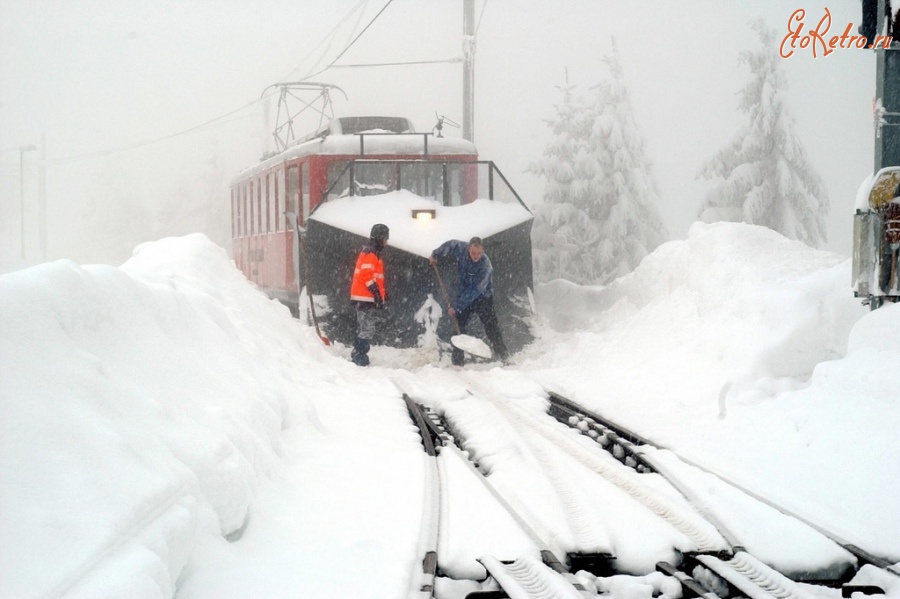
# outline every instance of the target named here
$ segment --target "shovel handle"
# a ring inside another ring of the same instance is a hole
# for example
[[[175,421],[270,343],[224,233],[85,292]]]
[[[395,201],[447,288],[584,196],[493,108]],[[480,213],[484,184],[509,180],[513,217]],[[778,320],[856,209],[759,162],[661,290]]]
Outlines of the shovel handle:
[[[461,334],[460,328],[457,320],[455,314],[449,311],[451,307],[450,301],[441,276],[437,267],[436,263],[431,263],[432,266],[439,284],[443,298],[448,308],[448,313],[452,321],[457,334]]]

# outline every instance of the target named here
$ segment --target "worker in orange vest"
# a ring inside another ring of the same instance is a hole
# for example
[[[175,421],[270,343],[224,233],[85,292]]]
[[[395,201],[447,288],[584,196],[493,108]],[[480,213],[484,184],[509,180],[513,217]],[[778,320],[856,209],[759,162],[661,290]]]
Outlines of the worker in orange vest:
[[[372,338],[375,332],[386,298],[384,267],[380,254],[387,244],[389,237],[389,228],[383,224],[375,224],[371,230],[369,243],[360,251],[356,264],[350,290],[350,298],[356,308],[357,330],[350,359],[359,366],[368,366],[370,362],[368,354]]]

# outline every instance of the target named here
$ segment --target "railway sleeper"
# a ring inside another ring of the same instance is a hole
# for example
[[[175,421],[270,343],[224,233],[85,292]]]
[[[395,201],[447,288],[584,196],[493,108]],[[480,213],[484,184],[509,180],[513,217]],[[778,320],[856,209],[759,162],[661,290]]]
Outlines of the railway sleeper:
[[[591,596],[582,584],[576,580],[574,576],[566,571],[558,571],[559,565],[546,564],[546,556],[543,562],[527,556],[511,561],[502,561],[490,556],[483,556],[478,559],[488,573],[501,588],[504,594],[494,597],[527,597],[537,599],[584,599]],[[484,594],[470,593],[466,598],[485,598]]]
[[[846,584],[841,587],[842,597],[848,598],[853,596],[854,593],[860,593],[864,595],[885,595],[885,590],[880,587],[873,585],[858,585]]]
[[[616,558],[613,554],[605,553],[567,553],[566,558],[569,568],[571,572],[585,571],[599,577],[607,577],[612,576],[618,573],[615,564]]]
[[[683,567],[690,570],[690,575],[695,579],[700,580],[703,586],[724,597],[747,597],[751,599],[770,597],[778,599],[804,599],[810,597],[809,592],[792,580],[742,550],[737,550],[734,554],[722,553],[708,553],[686,554]]]
[[[591,416],[585,414],[557,404],[552,404],[549,413],[560,422],[591,438],[620,462],[639,473],[655,472],[655,468],[635,449],[636,445],[629,440],[613,430],[596,422]]]
[[[675,579],[681,584],[683,597],[690,599],[696,597],[707,599],[720,599],[721,596],[711,591],[691,576],[681,571],[675,566],[667,562],[658,562],[656,566],[656,570]]]

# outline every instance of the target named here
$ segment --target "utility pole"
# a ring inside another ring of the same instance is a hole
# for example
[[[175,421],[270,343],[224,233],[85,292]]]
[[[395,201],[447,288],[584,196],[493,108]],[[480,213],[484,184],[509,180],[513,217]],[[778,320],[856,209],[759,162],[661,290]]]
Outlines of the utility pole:
[[[463,138],[474,143],[474,66],[475,44],[475,28],[474,17],[475,13],[474,0],[464,0],[463,62]]]
[[[21,230],[20,234],[21,246],[21,258],[24,260],[26,253],[25,220],[24,177],[24,154],[29,151],[38,150],[37,146],[30,144],[31,145],[20,146],[19,150],[20,156],[20,214]]]
[[[46,134],[42,133],[41,138],[40,152],[41,154],[39,168],[39,238],[40,256],[41,262],[47,262],[47,214],[46,191]]]

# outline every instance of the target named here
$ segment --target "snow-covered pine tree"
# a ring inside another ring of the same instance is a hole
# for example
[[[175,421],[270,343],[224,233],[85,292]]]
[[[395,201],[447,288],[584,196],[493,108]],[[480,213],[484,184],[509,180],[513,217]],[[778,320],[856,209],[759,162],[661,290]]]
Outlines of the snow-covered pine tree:
[[[573,186],[575,179],[574,167],[579,155],[587,151],[586,145],[587,129],[590,125],[588,117],[573,89],[567,80],[566,85],[558,88],[561,94],[560,102],[554,106],[555,112],[554,117],[546,121],[555,136],[546,148],[542,159],[530,165],[528,170],[546,179],[543,201],[535,207],[535,218],[532,234],[534,270],[537,281],[547,281],[557,278],[576,279],[575,268],[579,245],[573,241],[591,236],[592,227],[586,214],[575,205]]]
[[[610,71],[610,79],[594,87],[593,108],[594,118],[588,141],[590,152],[582,157],[576,168],[586,189],[585,199],[589,199],[587,211],[598,230],[600,240],[586,251],[586,258],[598,266],[597,282],[606,283],[632,271],[645,257],[668,238],[668,233],[659,213],[659,195],[652,176],[652,165],[646,153],[644,139],[635,120],[628,91],[613,39],[613,53],[603,59]]]
[[[777,34],[761,20],[754,20],[752,25],[759,35],[760,46],[754,50],[741,52],[739,62],[749,65],[753,78],[741,92],[740,109],[749,116],[749,123],[738,131],[727,145],[706,162],[697,176],[707,179],[722,179],[701,202],[697,217],[706,222],[725,221],[744,222],[765,226],[814,247],[818,247],[827,240],[824,220],[829,210],[829,200],[822,181],[808,161],[803,147],[793,130],[793,121],[784,105],[783,94],[786,85],[780,69]]]
[[[615,48],[613,55],[604,59],[610,70],[611,79],[594,87],[587,98],[575,96],[571,86],[562,87],[562,102],[557,105],[555,118],[548,121],[555,136],[545,151],[543,159],[531,165],[529,171],[547,179],[542,205],[537,206],[533,236],[536,278],[539,282],[561,277],[580,284],[604,284],[634,269],[644,257],[666,239],[667,233],[657,210],[658,198],[642,139],[633,116]]]

